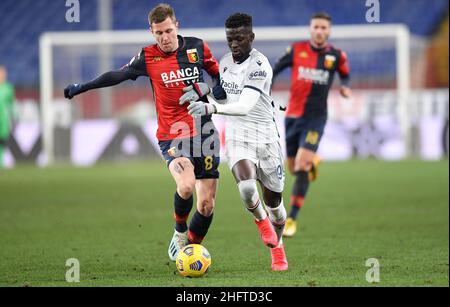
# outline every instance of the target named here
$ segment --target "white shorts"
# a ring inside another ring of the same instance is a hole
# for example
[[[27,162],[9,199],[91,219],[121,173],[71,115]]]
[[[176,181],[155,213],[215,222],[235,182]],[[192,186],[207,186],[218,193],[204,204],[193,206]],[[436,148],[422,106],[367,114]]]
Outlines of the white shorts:
[[[284,188],[285,173],[284,168],[284,162],[282,150],[279,141],[267,144],[263,144],[244,142],[239,142],[230,140],[226,142],[226,155],[230,169],[232,169],[236,163],[242,160],[251,160],[257,167],[257,180],[265,187],[271,191],[281,193]]]

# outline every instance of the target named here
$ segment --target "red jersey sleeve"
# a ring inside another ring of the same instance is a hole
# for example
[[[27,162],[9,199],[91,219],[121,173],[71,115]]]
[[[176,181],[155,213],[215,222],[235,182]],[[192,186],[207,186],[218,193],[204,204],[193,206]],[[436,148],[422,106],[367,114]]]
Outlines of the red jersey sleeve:
[[[208,73],[211,76],[215,76],[219,74],[219,65],[218,61],[214,58],[210,49],[206,42],[203,42],[204,54],[204,68]]]
[[[341,54],[338,66],[338,71],[341,77],[347,77],[350,73],[350,69],[348,63],[347,54],[343,51],[341,51]]]
[[[350,81],[350,68],[348,62],[347,54],[343,51],[341,49],[341,55],[339,61],[339,63],[337,69],[338,72],[341,80],[341,84],[345,86],[348,86]]]

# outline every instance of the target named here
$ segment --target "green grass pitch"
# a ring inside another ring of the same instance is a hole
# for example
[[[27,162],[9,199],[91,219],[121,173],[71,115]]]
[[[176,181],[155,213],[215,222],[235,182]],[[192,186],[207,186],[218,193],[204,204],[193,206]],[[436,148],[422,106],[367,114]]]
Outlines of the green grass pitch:
[[[46,169],[24,166],[0,172],[0,286],[374,286],[366,281],[366,259],[377,258],[380,264],[380,281],[376,286],[449,286],[449,166],[447,160],[440,162],[424,162],[414,161],[396,162],[354,161],[342,163],[325,163],[321,166],[319,180],[311,185],[307,201],[300,214],[298,237],[285,240],[289,272],[271,272],[269,250],[262,245],[255,225],[240,200],[237,188],[228,169],[222,166],[214,221],[204,244],[211,253],[213,264],[207,276],[199,279],[187,279],[174,274],[175,264],[168,261],[167,248],[173,232],[172,207],[174,184],[162,161],[115,165],[105,164],[90,168],[57,167]],[[80,263],[80,283],[67,283],[65,279],[67,258],[77,258]],[[285,202],[288,206],[293,177],[287,175]]]

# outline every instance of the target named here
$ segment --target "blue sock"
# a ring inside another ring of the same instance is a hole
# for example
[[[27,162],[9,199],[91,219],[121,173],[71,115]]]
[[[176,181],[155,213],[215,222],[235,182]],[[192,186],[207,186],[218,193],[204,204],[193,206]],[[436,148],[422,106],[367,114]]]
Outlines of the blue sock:
[[[292,205],[290,210],[289,217],[293,219],[293,220],[297,220],[296,219],[299,213],[300,209],[300,207],[293,205]]]
[[[213,214],[212,213],[209,217],[204,216],[196,210],[191,220],[189,228],[189,232],[188,237],[190,245],[191,244],[200,244],[207,233],[211,224],[213,218]]]
[[[308,172],[304,171],[300,171],[296,173],[296,179],[293,187],[291,201],[291,209],[289,215],[292,219],[296,219],[303,204],[309,187],[309,176]]]
[[[193,206],[193,197],[192,195],[189,199],[185,200],[176,192],[174,198],[174,205],[175,211],[174,209],[175,227],[176,231],[180,232],[184,232],[188,230],[187,224],[187,220],[189,216],[189,214]]]

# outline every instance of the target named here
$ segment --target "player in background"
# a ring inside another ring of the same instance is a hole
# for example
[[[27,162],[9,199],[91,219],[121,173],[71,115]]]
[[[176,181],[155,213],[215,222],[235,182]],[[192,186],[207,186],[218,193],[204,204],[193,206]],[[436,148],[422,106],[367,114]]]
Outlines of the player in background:
[[[116,85],[126,80],[134,80],[143,75],[150,79],[155,100],[158,119],[157,137],[161,151],[167,163],[168,168],[176,184],[176,191],[174,197],[174,208],[175,230],[168,249],[169,258],[174,261],[180,249],[190,243],[200,244],[207,233],[212,221],[219,173],[218,168],[220,160],[219,154],[220,144],[217,131],[208,116],[197,122],[188,114],[187,106],[179,105],[179,98],[184,94],[183,87],[203,81],[203,69],[211,76],[219,95],[226,95],[219,85],[219,64],[213,56],[208,46],[203,40],[193,37],[183,37],[178,35],[178,23],[173,9],[167,4],[159,4],[149,14],[149,23],[151,32],[156,40],[156,44],[145,47],[126,65],[119,70],[108,72],[85,84],[71,84],[64,91],[65,97],[71,99],[76,95],[92,89]],[[197,197],[197,208],[188,227],[187,220],[193,205],[193,194],[195,190]]]
[[[14,101],[15,99],[14,88],[12,84],[7,81],[7,71],[4,66],[0,66],[0,168],[2,168],[4,164],[4,153],[6,149],[7,144],[12,128],[12,124],[15,117]]]
[[[326,13],[321,12],[313,15],[310,21],[310,41],[295,42],[286,53],[276,64],[274,68],[274,78],[287,67],[292,67],[290,97],[285,120],[287,157],[289,172],[296,177],[292,191],[290,212],[283,235],[291,238],[296,232],[297,228],[296,219],[300,209],[304,203],[310,182],[314,181],[317,177],[320,158],[316,154],[327,120],[327,101],[330,88],[332,84],[335,72],[337,71],[341,80],[340,94],[347,99],[352,94],[349,85],[349,69],[346,52],[335,48],[328,42],[331,29],[331,17]]]
[[[196,100],[200,97],[192,90],[179,99],[182,104],[193,101],[188,108],[190,114],[194,116],[204,116],[210,114],[217,114],[226,115],[226,147],[229,166],[236,180],[241,197],[248,211],[252,213],[264,244],[270,247],[272,262],[272,271],[283,271],[289,269],[282,239],[282,235],[286,217],[286,211],[283,204],[282,193],[284,185],[284,161],[278,132],[274,116],[275,106],[270,94],[272,78],[272,69],[268,60],[262,53],[251,47],[255,36],[252,27],[252,17],[246,14],[237,13],[230,16],[225,22],[227,43],[231,52],[225,55],[220,62],[221,83],[227,97],[226,101],[222,101],[209,104]],[[260,198],[257,187],[257,180],[260,184],[267,213]],[[207,85],[199,83],[202,93],[206,94],[210,91]]]

